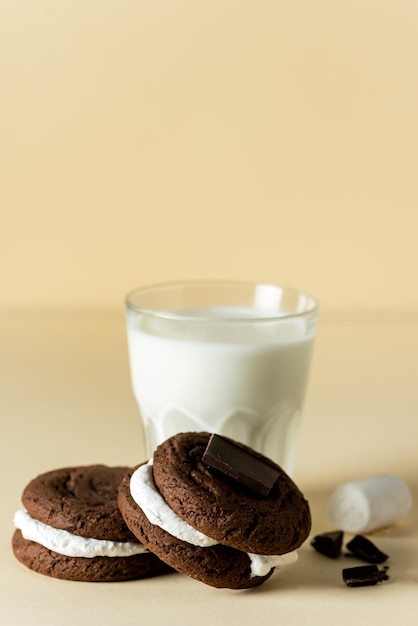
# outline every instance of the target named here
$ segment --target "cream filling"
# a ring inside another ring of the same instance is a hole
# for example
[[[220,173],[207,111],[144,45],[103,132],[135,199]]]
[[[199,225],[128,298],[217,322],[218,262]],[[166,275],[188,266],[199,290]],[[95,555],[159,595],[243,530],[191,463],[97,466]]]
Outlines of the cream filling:
[[[133,474],[131,478],[130,485],[131,496],[142,510],[150,523],[160,527],[171,535],[181,540],[196,546],[203,547],[215,546],[218,542],[208,537],[191,526],[174,512],[163,498],[154,483],[152,467],[152,460],[148,464],[140,466]]]
[[[153,479],[152,460],[147,464],[140,466],[132,475],[130,483],[131,496],[142,510],[150,523],[161,528],[171,535],[190,544],[201,547],[215,546],[218,542],[195,529],[173,511],[165,501],[156,487]],[[266,576],[272,568],[287,565],[295,562],[298,558],[298,552],[294,551],[287,554],[279,555],[259,555],[248,553],[251,564],[251,576]]]
[[[16,528],[20,529],[24,538],[35,542],[57,553],[71,557],[76,557],[93,558],[98,556],[113,557],[126,557],[143,553],[148,551],[141,543],[129,542],[122,542],[107,540],[100,540],[92,538],[87,538],[75,535],[65,530],[54,528],[31,517],[27,511],[22,509],[16,512],[14,518],[14,523]]]

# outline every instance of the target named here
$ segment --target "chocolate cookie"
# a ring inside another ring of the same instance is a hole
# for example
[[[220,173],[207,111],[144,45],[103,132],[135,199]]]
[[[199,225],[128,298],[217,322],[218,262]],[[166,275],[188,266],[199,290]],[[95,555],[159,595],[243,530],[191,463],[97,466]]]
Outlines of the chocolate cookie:
[[[119,490],[119,506],[127,525],[139,540],[164,561],[175,569],[215,587],[246,588],[261,584],[273,573],[274,568],[294,561],[297,557],[294,551],[307,539],[311,525],[309,506],[294,482],[273,462],[245,446],[225,438],[221,438],[243,455],[251,471],[255,461],[274,475],[270,489],[263,483],[261,491],[256,488],[258,480],[243,480],[241,470],[235,473],[232,460],[227,473],[210,466],[205,456],[211,436],[207,433],[181,433],[169,439],[156,449],[152,463],[138,468],[124,477]]]
[[[22,497],[24,508],[15,514],[16,529],[12,541],[13,551],[18,560],[36,572],[62,579],[100,582],[125,580],[150,576],[169,571],[168,567],[142,545],[126,526],[119,510],[117,502],[118,488],[122,478],[130,468],[124,467],[108,467],[101,465],[65,468],[45,473],[32,480],[24,490]]]

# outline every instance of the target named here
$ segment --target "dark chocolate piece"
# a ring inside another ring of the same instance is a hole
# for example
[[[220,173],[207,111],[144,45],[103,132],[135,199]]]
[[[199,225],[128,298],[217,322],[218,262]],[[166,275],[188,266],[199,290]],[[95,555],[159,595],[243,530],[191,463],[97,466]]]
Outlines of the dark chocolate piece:
[[[213,468],[218,470],[227,476],[236,480],[243,485],[251,489],[260,495],[267,497],[280,474],[280,471],[271,465],[230,441],[218,435],[212,434],[202,459],[204,463]]]
[[[341,531],[332,531],[330,532],[326,532],[315,536],[311,541],[311,545],[315,550],[324,555],[330,558],[337,558],[341,555],[341,551],[344,533]]]
[[[347,543],[346,547],[352,554],[354,556],[369,563],[378,564],[385,562],[389,558],[388,555],[379,550],[370,540],[360,535],[356,535],[351,541]]]
[[[389,579],[387,572],[388,567],[386,566],[381,570],[375,565],[365,565],[367,566],[362,566],[350,568],[346,568],[342,570],[342,576],[346,585],[351,587],[368,586],[375,585],[378,583]]]

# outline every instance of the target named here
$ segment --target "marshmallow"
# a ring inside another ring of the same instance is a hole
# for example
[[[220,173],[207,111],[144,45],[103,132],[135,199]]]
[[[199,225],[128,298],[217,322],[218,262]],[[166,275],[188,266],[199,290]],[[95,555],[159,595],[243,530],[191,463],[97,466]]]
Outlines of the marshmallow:
[[[401,478],[392,474],[377,474],[357,481],[344,484],[338,487],[332,494],[328,503],[328,516],[333,526],[341,530],[352,533],[367,532],[390,525],[408,513],[412,506],[412,497],[409,488]]]

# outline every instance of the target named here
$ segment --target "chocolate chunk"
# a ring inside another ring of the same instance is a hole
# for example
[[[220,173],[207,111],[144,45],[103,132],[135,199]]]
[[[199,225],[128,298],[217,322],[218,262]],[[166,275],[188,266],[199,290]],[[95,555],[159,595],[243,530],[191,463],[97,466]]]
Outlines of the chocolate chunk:
[[[326,532],[315,536],[311,541],[311,545],[315,550],[324,555],[330,558],[338,558],[341,554],[341,550],[343,539],[344,532],[340,531],[333,531],[329,532]]]
[[[343,580],[347,586],[354,587],[375,585],[378,583],[390,579],[386,572],[388,568],[386,565],[381,571],[376,565],[365,565],[367,566],[362,566],[350,568],[346,568],[342,570],[342,574]]]
[[[230,477],[262,496],[267,496],[270,492],[281,472],[273,466],[254,455],[247,449],[242,448],[231,441],[224,438],[218,435],[212,434],[202,459],[204,463]]]
[[[356,557],[369,563],[378,564],[382,563],[388,559],[388,555],[379,550],[370,540],[361,535],[356,535],[346,546],[349,551]]]

